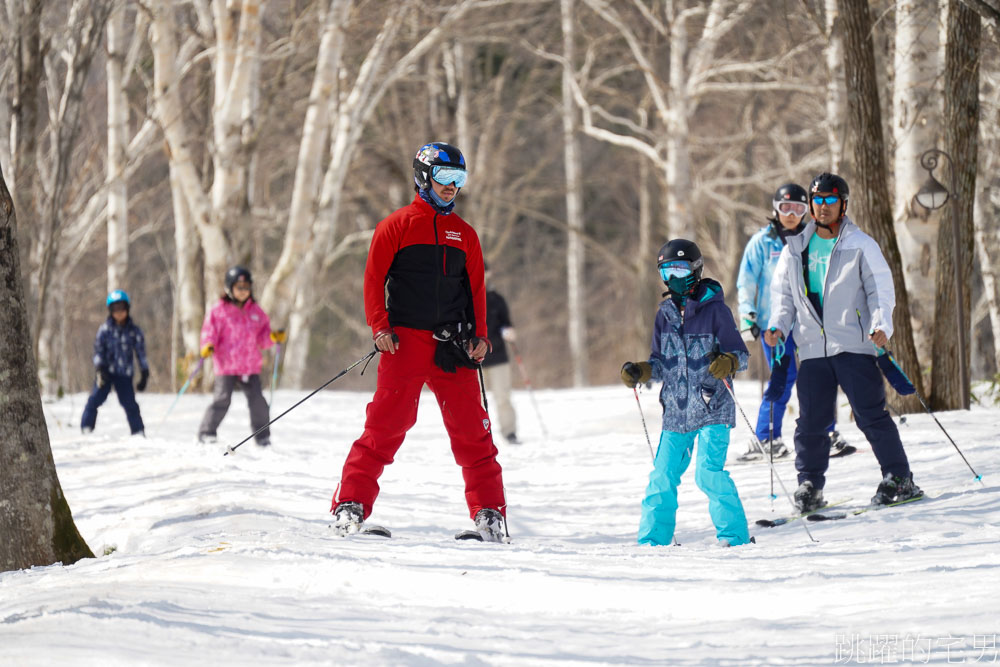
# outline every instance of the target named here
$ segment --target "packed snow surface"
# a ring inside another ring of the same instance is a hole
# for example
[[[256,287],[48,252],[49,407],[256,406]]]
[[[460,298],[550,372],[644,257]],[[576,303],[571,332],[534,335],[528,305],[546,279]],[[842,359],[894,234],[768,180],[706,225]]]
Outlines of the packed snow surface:
[[[998,663],[1000,626],[1000,409],[980,407],[937,415],[983,481],[978,481],[929,414],[909,415],[900,430],[917,482],[929,496],[925,501],[823,523],[795,524],[758,528],[754,520],[788,515],[796,480],[793,460],[780,460],[774,482],[767,463],[731,465],[757,544],[725,549],[717,546],[705,499],[688,470],[681,488],[676,539],[680,546],[650,547],[635,544],[640,505],[651,463],[639,405],[655,449],[661,419],[655,390],[641,392],[641,404],[622,386],[568,390],[515,391],[521,446],[498,442],[508,498],[510,545],[455,541],[454,532],[471,527],[461,482],[433,395],[423,392],[418,422],[380,481],[382,491],[370,521],[392,529],[393,538],[334,536],[328,511],[345,456],[361,429],[370,392],[322,391],[274,424],[269,450],[248,442],[229,457],[223,453],[250,433],[246,402],[238,392],[215,445],[198,445],[194,435],[210,396],[186,393],[166,420],[173,395],[139,395],[148,438],[129,437],[123,412],[112,397],[100,410],[96,433],[80,435],[83,394],[45,405],[58,474],[78,527],[98,558],[0,574],[0,665],[595,665]],[[860,452],[831,462],[825,494],[848,510],[866,504],[881,479],[870,448],[842,405],[840,430]],[[736,384],[740,404],[755,420],[761,387],[747,380]],[[749,431],[738,412],[729,455],[730,463],[748,447]],[[278,390],[272,417],[309,392]],[[793,407],[783,435],[790,441],[795,417]]]

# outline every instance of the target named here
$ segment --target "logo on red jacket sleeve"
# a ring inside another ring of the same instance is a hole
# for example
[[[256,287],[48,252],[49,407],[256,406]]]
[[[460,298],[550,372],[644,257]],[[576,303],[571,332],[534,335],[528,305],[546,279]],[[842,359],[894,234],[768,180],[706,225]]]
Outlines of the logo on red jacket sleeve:
[[[445,230],[445,239],[449,241],[462,242],[461,232],[456,230]]]

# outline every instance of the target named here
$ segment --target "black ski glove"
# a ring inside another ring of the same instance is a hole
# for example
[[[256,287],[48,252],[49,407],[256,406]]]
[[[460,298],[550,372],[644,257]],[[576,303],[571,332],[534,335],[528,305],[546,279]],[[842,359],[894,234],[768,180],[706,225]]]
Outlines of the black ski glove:
[[[136,386],[136,390],[139,392],[143,392],[147,386],[149,375],[149,369],[142,369],[141,372],[139,381]]]
[[[102,388],[111,382],[111,377],[109,371],[104,367],[97,367],[97,371],[95,380],[98,388]]]
[[[652,371],[651,365],[647,362],[625,362],[620,373],[622,381],[628,388],[635,388],[637,384],[645,383],[651,379]]]

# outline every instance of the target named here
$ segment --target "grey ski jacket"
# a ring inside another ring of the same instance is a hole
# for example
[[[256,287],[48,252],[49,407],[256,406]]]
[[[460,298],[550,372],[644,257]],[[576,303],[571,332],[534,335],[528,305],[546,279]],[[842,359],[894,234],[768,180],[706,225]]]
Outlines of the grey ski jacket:
[[[893,335],[892,316],[895,305],[894,284],[890,269],[877,243],[845,215],[841,224],[840,233],[831,253],[821,308],[816,297],[810,298],[807,289],[807,273],[804,264],[809,242],[817,227],[814,220],[800,234],[790,237],[780,255],[771,286],[772,309],[767,328],[776,328],[786,337],[793,333],[801,360],[831,356],[846,352],[875,355],[875,350],[867,335],[878,328],[889,337]]]

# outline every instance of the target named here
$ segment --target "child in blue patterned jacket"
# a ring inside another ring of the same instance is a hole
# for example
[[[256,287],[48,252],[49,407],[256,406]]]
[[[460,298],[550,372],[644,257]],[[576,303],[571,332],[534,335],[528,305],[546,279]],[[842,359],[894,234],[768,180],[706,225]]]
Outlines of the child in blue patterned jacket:
[[[132,435],[144,435],[144,427],[132,383],[134,375],[134,357],[138,358],[140,369],[140,378],[134,389],[142,392],[146,389],[149,373],[143,332],[132,320],[129,313],[131,303],[125,290],[116,289],[109,293],[106,303],[109,313],[107,320],[99,327],[94,346],[95,382],[83,413],[81,427],[84,434],[93,431],[96,423],[98,409],[105,401],[113,387],[126,414]]]
[[[653,379],[663,381],[659,399],[663,406],[662,433],[642,507],[638,538],[639,544],[670,545],[673,540],[677,507],[677,489],[693,455],[696,440],[698,445],[695,484],[709,497],[709,510],[720,546],[744,545],[750,540],[745,513],[734,482],[724,467],[730,439],[730,431],[735,422],[735,404],[724,384],[726,378],[746,368],[749,355],[731,312],[724,302],[721,285],[712,279],[702,279],[703,259],[697,244],[683,239],[673,239],[661,248],[658,259],[658,270],[669,291],[657,311],[649,361],[625,362],[621,372],[622,381],[630,388]]]

